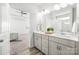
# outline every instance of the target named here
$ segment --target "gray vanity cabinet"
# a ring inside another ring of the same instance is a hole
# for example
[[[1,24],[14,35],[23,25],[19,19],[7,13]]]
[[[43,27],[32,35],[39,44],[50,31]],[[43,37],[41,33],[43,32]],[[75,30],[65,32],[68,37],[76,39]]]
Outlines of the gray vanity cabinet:
[[[49,55],[75,55],[76,50],[74,49],[76,49],[75,46],[71,46],[67,44],[68,45],[64,45],[67,43],[64,44],[64,43],[63,44],[61,43],[64,42],[64,41],[64,38],[63,41],[62,40],[62,39],[58,38],[60,39],[56,38],[57,37],[51,37],[50,39],[49,37]],[[55,40],[57,39],[57,41]],[[66,40],[66,39],[65,38],[65,40]],[[75,43],[75,42],[74,41],[74,43]]]
[[[73,55],[78,54],[78,50],[79,51],[76,45],[79,45],[75,43],[77,42],[70,39],[62,38],[53,36],[43,35],[45,34],[34,33],[34,46],[44,53],[44,54],[49,55]]]
[[[62,45],[55,42],[51,42],[53,43],[49,43],[49,55],[74,55],[75,53],[75,49],[73,48]],[[52,46],[51,47],[51,45],[52,45]]]
[[[42,52],[46,54],[48,54],[48,36],[44,35],[42,35]]]
[[[41,35],[36,33],[34,35],[34,46],[40,50],[41,50]]]

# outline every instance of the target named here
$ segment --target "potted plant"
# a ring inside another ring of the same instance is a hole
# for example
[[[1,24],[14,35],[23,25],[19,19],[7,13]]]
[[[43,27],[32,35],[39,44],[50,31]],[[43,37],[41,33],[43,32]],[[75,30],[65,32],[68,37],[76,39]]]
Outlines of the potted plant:
[[[51,34],[52,33],[54,32],[54,28],[50,27],[47,28],[47,33]]]

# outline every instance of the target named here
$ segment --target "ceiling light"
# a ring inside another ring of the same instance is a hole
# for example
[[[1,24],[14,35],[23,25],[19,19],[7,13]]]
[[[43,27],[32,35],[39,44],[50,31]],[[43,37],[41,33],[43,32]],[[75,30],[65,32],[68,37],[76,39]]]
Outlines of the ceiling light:
[[[60,4],[60,7],[64,8],[67,7],[67,4]]]
[[[47,14],[51,12],[49,10],[45,10],[44,14]]]
[[[55,11],[56,10],[60,10],[60,6],[57,4],[55,5],[54,6]]]
[[[46,9],[45,9],[40,12],[42,16],[43,15],[50,13],[50,11]]]

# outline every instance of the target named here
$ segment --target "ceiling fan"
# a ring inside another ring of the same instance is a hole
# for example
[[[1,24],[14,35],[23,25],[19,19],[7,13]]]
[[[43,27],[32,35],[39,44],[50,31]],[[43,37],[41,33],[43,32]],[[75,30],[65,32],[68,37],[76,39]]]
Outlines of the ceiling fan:
[[[17,16],[18,16],[15,12],[19,13],[19,16],[23,16],[23,15],[27,14],[27,13],[19,9],[11,8],[14,12],[14,15]]]
[[[28,13],[21,11],[21,13],[20,11],[22,17],[24,15]]]

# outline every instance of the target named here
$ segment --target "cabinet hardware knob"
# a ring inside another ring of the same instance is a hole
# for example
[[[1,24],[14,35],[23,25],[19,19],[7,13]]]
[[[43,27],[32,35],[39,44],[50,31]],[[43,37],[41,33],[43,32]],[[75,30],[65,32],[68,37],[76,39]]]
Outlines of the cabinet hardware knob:
[[[57,46],[57,50],[62,50],[62,47],[61,46]]]

